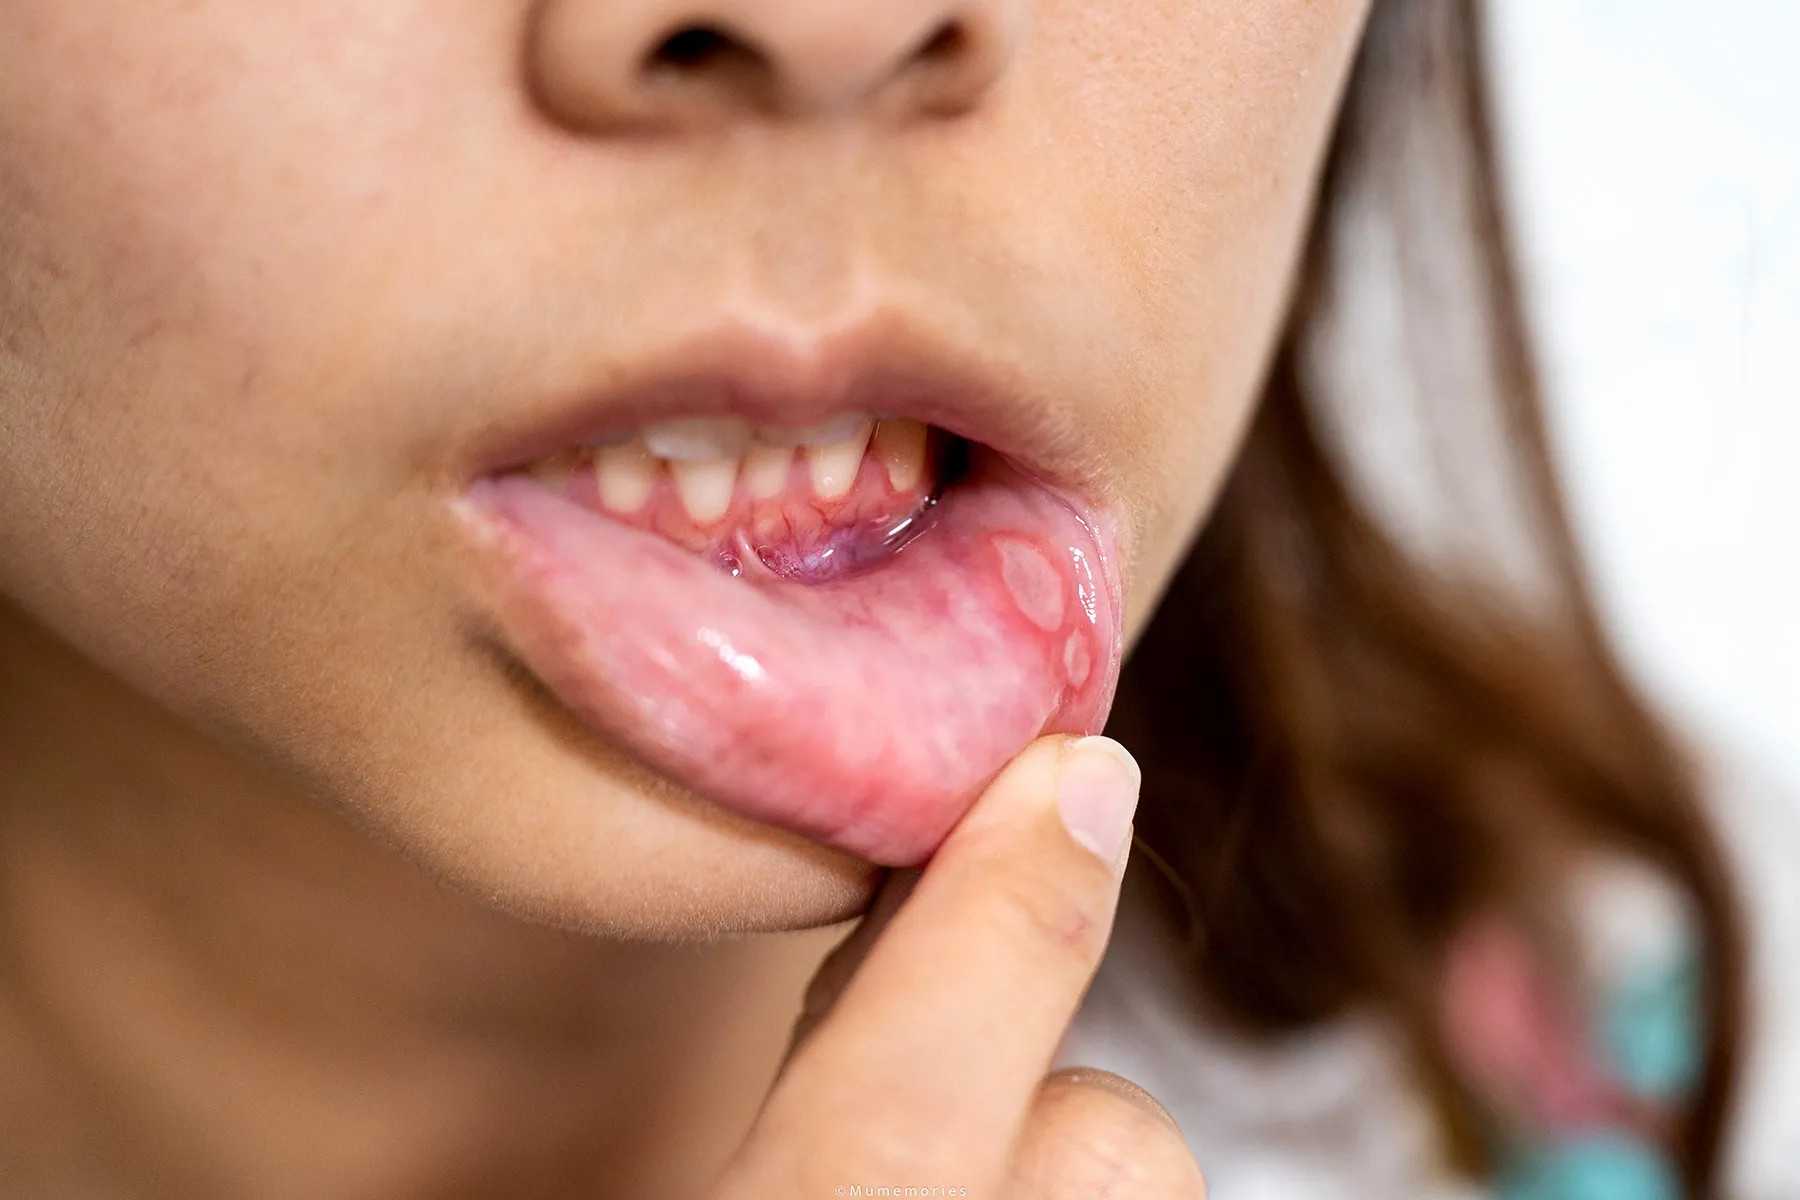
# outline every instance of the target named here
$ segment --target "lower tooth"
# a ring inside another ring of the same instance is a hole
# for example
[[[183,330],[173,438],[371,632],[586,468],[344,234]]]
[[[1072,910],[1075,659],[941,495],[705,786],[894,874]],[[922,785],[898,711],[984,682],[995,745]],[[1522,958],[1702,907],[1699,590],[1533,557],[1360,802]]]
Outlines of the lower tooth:
[[[737,478],[737,459],[709,461],[670,461],[669,468],[675,489],[689,515],[698,525],[710,525],[717,522],[730,509]]]
[[[874,432],[871,449],[885,468],[891,487],[897,492],[911,491],[922,482],[926,467],[928,430],[925,424],[914,420],[895,419],[880,421]]]
[[[613,512],[626,515],[634,514],[643,508],[654,488],[660,461],[651,455],[639,440],[621,445],[602,447],[595,451],[595,479],[603,506]]]
[[[785,491],[791,474],[794,452],[790,447],[767,445],[755,441],[746,453],[743,470],[746,488],[754,499],[770,499]]]
[[[835,499],[846,495],[854,484],[872,433],[872,422],[865,419],[851,437],[843,441],[827,446],[809,448],[807,454],[815,492],[824,499]]]

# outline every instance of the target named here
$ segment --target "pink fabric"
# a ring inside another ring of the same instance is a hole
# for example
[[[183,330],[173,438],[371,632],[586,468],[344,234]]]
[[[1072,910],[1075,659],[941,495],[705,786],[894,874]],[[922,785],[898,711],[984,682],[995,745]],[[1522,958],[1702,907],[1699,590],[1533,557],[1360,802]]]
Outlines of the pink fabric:
[[[1446,1038],[1462,1072],[1513,1132],[1534,1140],[1560,1140],[1572,1135],[1605,1130],[1628,1132],[1665,1145],[1670,1122],[1668,1112],[1635,1098],[1609,1077],[1594,1053],[1576,992],[1546,968],[1542,957],[1518,929],[1494,917],[1474,920],[1455,939],[1445,960],[1441,998]]]

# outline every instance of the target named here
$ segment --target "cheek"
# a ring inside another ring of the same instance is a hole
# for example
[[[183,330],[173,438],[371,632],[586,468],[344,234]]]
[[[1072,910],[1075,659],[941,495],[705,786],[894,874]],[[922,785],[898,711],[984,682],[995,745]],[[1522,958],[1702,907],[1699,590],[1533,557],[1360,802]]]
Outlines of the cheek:
[[[1059,141],[1061,187],[1077,191],[1081,225],[1105,239],[1093,257],[1109,275],[1106,291],[1127,308],[1134,345],[1128,381],[1133,400],[1111,412],[1120,476],[1131,490],[1133,585],[1126,624],[1135,632],[1189,540],[1229,466],[1278,331],[1332,118],[1367,7],[1363,0],[1302,4],[1271,0],[1194,0],[1181,4],[1134,4],[1136,20],[1119,20],[1114,6],[1070,5],[1057,10],[1069,29],[1045,41],[1045,96],[1055,120],[1084,130],[1084,137]]]
[[[175,667],[155,658],[242,662],[217,644],[230,616],[255,606],[271,617],[294,589],[268,577],[272,558],[324,546],[347,488],[325,488],[334,441],[373,442],[355,420],[354,393],[330,380],[330,367],[356,358],[319,336],[296,353],[295,327],[337,325],[323,281],[332,278],[332,228],[309,214],[353,211],[370,203],[368,167],[417,105],[387,104],[379,64],[431,86],[415,45],[456,22],[417,20],[422,36],[385,46],[379,21],[352,27],[342,4],[247,6],[202,1],[174,9],[115,1],[73,6],[28,0],[0,11],[0,330],[0,589],[99,657],[130,658],[147,675]],[[368,50],[360,69],[345,45]],[[351,110],[386,115],[353,123]]]
[[[115,610],[128,577],[162,574],[165,587],[193,570],[192,553],[207,521],[201,515],[187,535],[169,537],[161,509],[169,497],[201,494],[193,462],[180,448],[184,427],[199,441],[211,427],[203,401],[219,384],[209,364],[183,351],[179,330],[192,310],[187,275],[153,249],[157,242],[135,236],[138,225],[128,209],[88,214],[80,188],[60,188],[59,169],[49,158],[22,153],[16,139],[5,144],[0,170],[32,178],[30,193],[9,187],[0,225],[6,232],[0,257],[10,269],[0,279],[0,321],[10,333],[0,345],[0,531],[0,590],[38,612],[57,612],[71,626]]]

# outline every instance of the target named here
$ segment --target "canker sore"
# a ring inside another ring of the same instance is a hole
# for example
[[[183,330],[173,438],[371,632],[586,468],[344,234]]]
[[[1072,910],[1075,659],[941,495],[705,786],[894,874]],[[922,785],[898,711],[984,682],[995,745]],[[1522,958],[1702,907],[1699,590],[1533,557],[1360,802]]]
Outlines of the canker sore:
[[[779,571],[733,573],[658,534],[616,522],[522,474],[477,483],[469,498],[482,536],[494,550],[496,600],[508,643],[575,713],[681,783],[737,813],[787,828],[883,865],[915,865],[929,856],[1000,767],[1038,735],[1098,732],[1110,707],[1121,659],[1121,611],[1107,543],[1092,517],[991,454],[981,457],[940,502],[923,510],[909,537],[849,571],[786,577]]]

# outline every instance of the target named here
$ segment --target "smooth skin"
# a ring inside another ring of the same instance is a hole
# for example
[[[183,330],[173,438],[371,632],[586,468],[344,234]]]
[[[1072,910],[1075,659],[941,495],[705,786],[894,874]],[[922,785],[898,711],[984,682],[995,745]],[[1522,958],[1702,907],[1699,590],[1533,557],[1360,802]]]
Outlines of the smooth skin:
[[[569,719],[494,642],[452,505],[498,434],[548,421],[622,369],[730,322],[772,332],[806,355],[846,328],[897,320],[974,353],[1031,397],[1033,419],[1076,451],[1121,525],[1129,634],[1141,628],[1227,470],[1278,324],[1331,120],[1367,0],[723,0],[694,8],[668,0],[0,0],[0,913],[0,1126],[26,1131],[0,1151],[0,1179],[39,1181],[22,1194],[692,1196],[711,1184],[761,1110],[807,979],[880,880],[869,866],[719,812]],[[682,74],[641,69],[660,40],[700,16],[757,48]],[[935,981],[923,969],[888,1012],[887,1038],[930,1009]],[[1030,988],[969,1003],[971,1026],[1005,1027]],[[1113,1104],[1066,1080],[1033,1106]],[[938,911],[941,938],[961,937],[968,922]],[[999,877],[994,903],[1028,885]],[[946,1064],[980,1076],[985,1056]],[[948,19],[960,36],[924,43]]]

